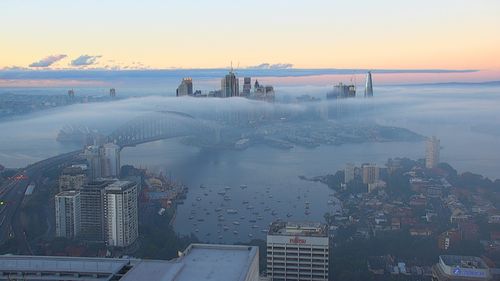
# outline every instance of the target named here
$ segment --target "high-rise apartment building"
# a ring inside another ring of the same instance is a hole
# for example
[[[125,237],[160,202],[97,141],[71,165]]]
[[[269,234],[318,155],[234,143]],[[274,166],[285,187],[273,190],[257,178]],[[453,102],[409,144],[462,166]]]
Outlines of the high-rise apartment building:
[[[433,137],[427,139],[426,144],[426,155],[425,159],[426,167],[427,168],[431,169],[436,167],[440,160],[440,140],[435,137],[436,136],[431,136]]]
[[[60,193],[55,196],[55,205],[56,227],[56,237],[63,237],[71,239],[74,238],[80,234],[81,224],[81,205],[80,196],[79,192],[74,190],[60,192]]]
[[[117,247],[126,247],[132,245],[138,237],[138,190],[137,183],[129,181],[117,181],[105,187],[105,198],[104,200],[106,232],[106,242],[108,246]]]
[[[63,169],[62,173],[59,178],[59,190],[60,192],[68,190],[77,190],[81,188],[87,181],[87,165],[73,165],[64,169]]]
[[[240,96],[239,91],[239,83],[238,79],[232,70],[221,80],[221,97],[231,97]]]
[[[379,179],[379,167],[378,167],[374,164],[363,164],[362,167],[362,175],[363,183],[366,184],[372,184],[376,183]]]
[[[373,97],[373,92],[372,77],[371,72],[368,72],[366,76],[366,81],[365,88],[364,97]]]
[[[355,168],[354,164],[350,163],[348,163],[344,169],[344,183],[347,184],[353,180],[354,180],[355,176]]]
[[[192,96],[193,94],[193,86],[192,79],[190,78],[183,78],[182,82],[181,83],[178,87],[176,91],[176,96]]]
[[[107,143],[102,146],[101,155],[101,177],[119,177],[120,173],[120,147],[113,143]]]
[[[81,212],[81,237],[85,240],[90,241],[101,242],[105,241],[105,232],[104,209],[104,204],[105,188],[113,182],[112,180],[105,180],[101,181],[96,181],[85,184],[80,190]]]
[[[305,222],[303,223],[296,223],[279,221],[271,224],[267,237],[267,273],[269,278],[274,281],[283,280],[328,280],[329,241],[328,228],[327,224]]]
[[[89,172],[88,170],[89,181],[93,181],[101,177],[101,151],[100,147],[97,145],[86,146],[84,153],[84,155],[87,161]]]

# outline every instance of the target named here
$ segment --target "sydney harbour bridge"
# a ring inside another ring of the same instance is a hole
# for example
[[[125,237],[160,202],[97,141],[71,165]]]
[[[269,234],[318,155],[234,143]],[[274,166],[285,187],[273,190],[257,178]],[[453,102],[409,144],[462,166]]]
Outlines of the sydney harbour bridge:
[[[220,126],[212,122],[196,118],[188,114],[174,111],[159,111],[137,117],[127,122],[112,132],[107,138],[107,142],[111,142],[116,144],[121,147],[134,146],[144,143],[165,139],[189,136],[193,136],[213,141],[218,143],[220,136]]]

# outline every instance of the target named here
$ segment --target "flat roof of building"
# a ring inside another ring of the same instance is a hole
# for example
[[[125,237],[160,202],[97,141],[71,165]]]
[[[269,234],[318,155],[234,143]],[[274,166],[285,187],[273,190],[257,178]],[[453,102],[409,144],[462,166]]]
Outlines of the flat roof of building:
[[[446,265],[452,267],[454,267],[458,266],[462,268],[481,269],[488,269],[488,267],[482,259],[478,257],[470,256],[445,255],[441,255],[440,258],[444,263]]]
[[[297,235],[301,236],[320,237],[328,237],[328,225],[317,222],[290,222],[276,221],[271,224],[268,234],[271,235],[298,236]]]
[[[55,280],[58,274],[63,274],[65,280],[84,280],[93,274],[92,280],[118,280],[122,281],[143,280],[174,281],[189,281],[193,280],[208,281],[244,281],[251,272],[252,268],[252,263],[258,259],[258,247],[252,246],[191,244],[180,257],[169,261],[159,260],[124,259],[110,258],[66,257],[31,256],[14,256],[10,255],[0,256],[0,273],[8,272],[9,274],[24,273],[34,274],[43,272],[45,277],[53,275]],[[81,273],[81,275],[71,273]]]
[[[135,185],[136,185],[136,183],[132,181],[118,180],[113,182],[106,187],[106,190],[116,190],[118,191],[127,189]]]
[[[23,272],[61,272],[70,273],[72,272],[88,274],[94,274],[111,275],[116,273],[131,262],[131,260],[125,259],[90,258],[70,257],[38,256],[25,256],[3,255],[0,258],[0,271]]]

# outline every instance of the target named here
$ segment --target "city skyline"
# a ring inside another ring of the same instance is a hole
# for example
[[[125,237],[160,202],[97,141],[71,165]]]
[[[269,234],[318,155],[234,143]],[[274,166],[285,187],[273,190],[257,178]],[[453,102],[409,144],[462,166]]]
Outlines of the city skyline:
[[[283,69],[292,68],[435,69],[463,69],[500,70],[500,63],[489,58],[500,56],[500,38],[491,35],[499,32],[500,20],[497,16],[500,6],[497,1],[459,1],[422,2],[380,1],[335,2],[318,0],[314,1],[287,1],[287,11],[282,10],[282,1],[265,2],[259,1],[244,7],[225,1],[195,3],[191,1],[155,2],[154,7],[129,1],[84,2],[68,3],[53,0],[40,3],[32,0],[29,5],[15,1],[2,1],[0,23],[4,26],[16,26],[2,30],[3,43],[0,49],[0,68],[17,67],[31,69],[86,69],[90,68],[113,69],[224,68],[231,61],[243,68],[260,68]],[[226,40],[229,33],[232,40]],[[32,28],[35,23],[38,30]]]

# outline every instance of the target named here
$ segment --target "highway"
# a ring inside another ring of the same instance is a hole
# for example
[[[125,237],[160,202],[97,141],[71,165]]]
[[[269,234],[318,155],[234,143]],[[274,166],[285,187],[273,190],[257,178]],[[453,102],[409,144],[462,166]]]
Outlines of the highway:
[[[5,243],[10,239],[15,239],[15,243],[17,251],[15,254],[33,254],[28,240],[27,239],[25,230],[20,219],[20,209],[25,196],[26,188],[31,182],[38,184],[41,180],[42,175],[44,171],[69,162],[75,159],[82,151],[78,150],[46,159],[30,165],[21,170],[0,187],[0,220],[0,245]]]

